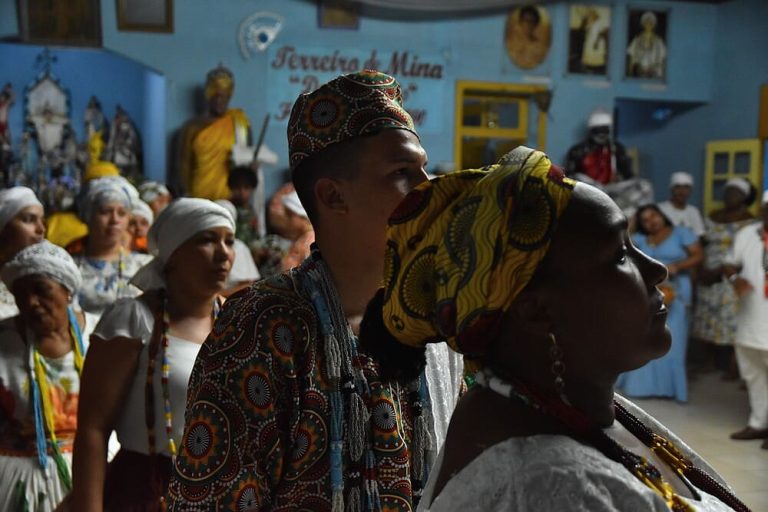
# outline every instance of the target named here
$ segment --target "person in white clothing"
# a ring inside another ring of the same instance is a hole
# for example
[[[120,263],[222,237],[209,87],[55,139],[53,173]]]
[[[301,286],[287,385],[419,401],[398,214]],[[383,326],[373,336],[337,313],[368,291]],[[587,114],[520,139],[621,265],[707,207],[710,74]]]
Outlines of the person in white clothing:
[[[158,510],[170,476],[173,457],[181,440],[188,381],[196,357],[221,307],[220,293],[225,288],[234,257],[234,220],[223,207],[205,199],[183,198],[172,203],[160,213],[149,232],[149,250],[156,257],[134,275],[131,282],[144,292],[140,297],[120,299],[104,313],[91,338],[91,350],[84,367],[78,415],[79,427],[74,444],[73,485],[69,510],[100,511]],[[107,439],[114,428],[122,449],[107,466]]]
[[[670,181],[670,199],[659,204],[659,207],[675,226],[681,226],[689,228],[697,237],[701,237],[705,231],[703,218],[699,210],[696,206],[688,204],[694,184],[693,178],[689,173],[683,172],[676,172],[672,174]]]
[[[733,250],[729,258],[731,266],[727,273],[737,295],[740,299],[740,306],[737,316],[737,329],[735,339],[735,349],[740,372],[747,385],[751,410],[747,427],[731,435],[732,439],[741,440],[766,439],[762,444],[762,449],[768,449],[768,234],[765,227],[768,222],[768,190],[763,193],[761,220],[743,227],[735,236]]]
[[[0,190],[0,268],[14,257],[19,251],[28,246],[40,242],[45,236],[44,210],[42,204],[31,189],[21,186]],[[17,315],[19,311],[13,295],[0,280],[0,320]]]

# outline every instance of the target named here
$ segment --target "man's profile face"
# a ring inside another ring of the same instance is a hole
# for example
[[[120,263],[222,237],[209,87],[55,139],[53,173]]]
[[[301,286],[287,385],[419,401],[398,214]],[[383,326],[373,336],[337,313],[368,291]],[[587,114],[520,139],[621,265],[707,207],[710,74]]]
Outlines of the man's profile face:
[[[387,129],[377,134],[359,139],[362,145],[358,159],[358,173],[354,179],[342,181],[342,185],[349,208],[350,220],[359,234],[358,242],[383,256],[386,243],[385,232],[390,215],[406,195],[419,184],[428,180],[425,170],[427,163],[427,155],[415,134],[405,129]]]

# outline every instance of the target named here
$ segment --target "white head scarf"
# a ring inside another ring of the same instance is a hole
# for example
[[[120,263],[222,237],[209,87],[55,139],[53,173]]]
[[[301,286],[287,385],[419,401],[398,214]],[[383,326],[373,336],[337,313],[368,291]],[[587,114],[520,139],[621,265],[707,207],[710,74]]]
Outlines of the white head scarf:
[[[0,233],[4,229],[8,222],[12,220],[22,209],[31,206],[43,206],[32,190],[26,187],[20,186],[0,190]]]
[[[724,188],[732,187],[737,189],[741,191],[745,196],[749,196],[751,189],[751,185],[747,179],[741,178],[733,178],[726,181]]]
[[[295,190],[290,193],[283,196],[282,199],[283,204],[287,209],[295,214],[308,219],[308,215],[299,198],[298,194]]]
[[[28,246],[20,251],[7,263],[1,268],[2,279],[9,290],[13,290],[13,285],[17,279],[30,275],[42,275],[54,280],[68,289],[70,293],[74,295],[81,285],[82,278],[79,270],[72,258],[66,250],[45,240],[38,243]]]
[[[225,208],[230,214],[236,223],[238,217],[237,210],[236,206],[230,201],[225,199],[215,200],[215,203]]]
[[[139,199],[138,191],[125,178],[118,176],[110,176],[92,180],[88,183],[86,192],[80,203],[80,209],[81,217],[86,223],[90,222],[93,213],[103,204],[111,202],[118,202],[124,205],[127,210],[132,210],[133,203]]]
[[[133,203],[131,212],[133,216],[139,216],[147,219],[151,226],[154,221],[154,215],[152,210],[149,205],[142,200],[138,199]]]
[[[165,195],[170,195],[168,188],[164,185],[158,182],[153,181],[149,181],[141,184],[138,189],[140,194],[140,198],[146,203],[150,203],[159,197]]]
[[[149,252],[155,256],[152,262],[141,268],[132,278],[131,283],[143,290],[165,288],[164,268],[169,258],[179,246],[198,233],[206,230],[223,227],[235,233],[235,226],[233,218],[225,208],[207,199],[191,198],[182,198],[173,202],[159,214],[148,233],[148,244]]]

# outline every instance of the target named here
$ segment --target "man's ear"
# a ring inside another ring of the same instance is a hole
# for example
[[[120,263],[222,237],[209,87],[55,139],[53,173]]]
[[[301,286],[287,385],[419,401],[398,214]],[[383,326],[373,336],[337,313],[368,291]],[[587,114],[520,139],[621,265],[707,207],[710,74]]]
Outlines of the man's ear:
[[[314,187],[314,193],[319,210],[326,210],[333,214],[343,215],[347,213],[349,208],[346,201],[346,197],[339,181],[326,177],[322,177],[317,180]]]

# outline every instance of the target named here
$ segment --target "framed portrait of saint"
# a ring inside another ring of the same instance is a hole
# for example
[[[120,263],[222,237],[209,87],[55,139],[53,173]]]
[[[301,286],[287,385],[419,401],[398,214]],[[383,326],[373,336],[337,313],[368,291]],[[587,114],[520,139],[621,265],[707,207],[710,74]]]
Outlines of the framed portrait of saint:
[[[83,46],[101,46],[101,27],[100,0],[72,0],[68,1],[46,0],[18,0],[18,15],[21,38],[23,42],[38,44],[53,44]]]
[[[626,68],[625,73],[627,78],[647,79],[665,81],[668,51],[667,43],[668,11],[630,8],[628,15],[628,37],[626,51]]]
[[[536,68],[546,59],[551,45],[552,38],[551,23],[549,14],[542,6],[528,4],[516,8],[508,15],[505,30],[505,44],[508,55],[514,64],[518,67],[526,70]]]
[[[611,15],[611,7],[606,5],[572,4],[569,11],[568,73],[590,75],[607,76],[610,45]]]

